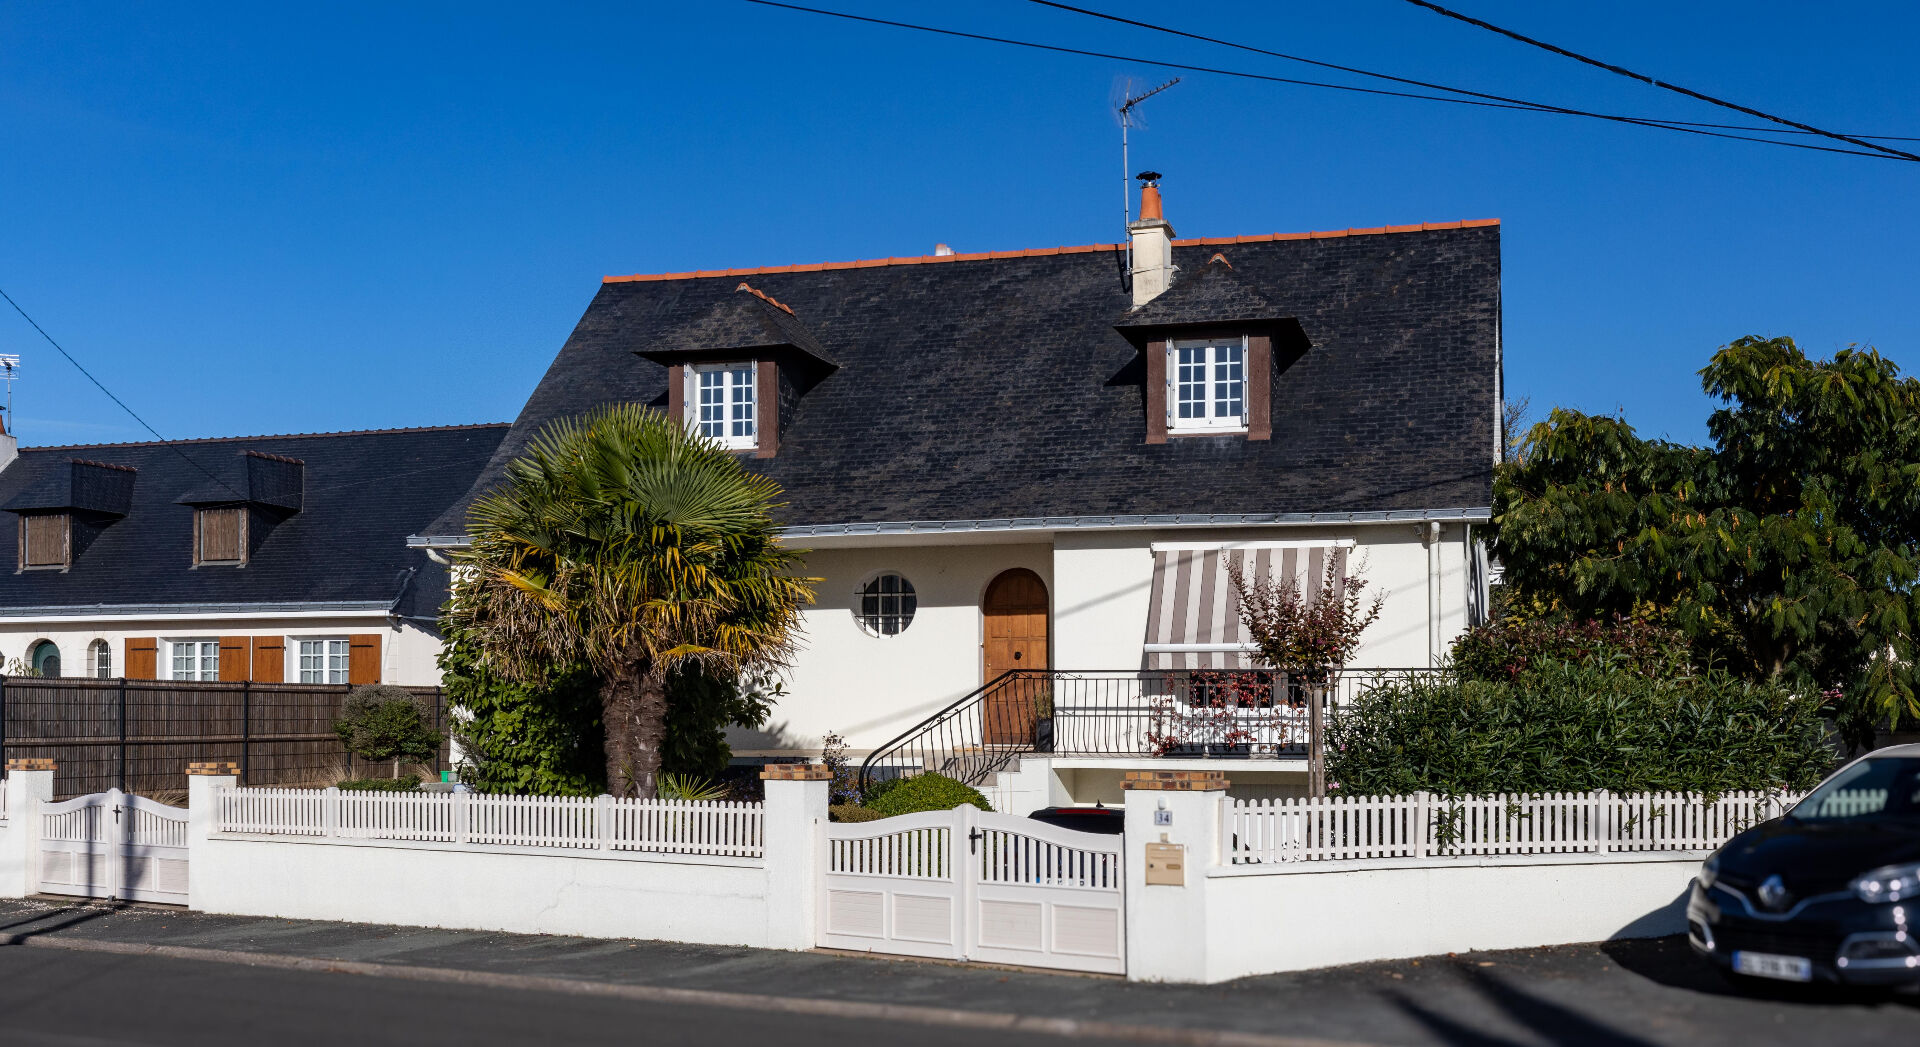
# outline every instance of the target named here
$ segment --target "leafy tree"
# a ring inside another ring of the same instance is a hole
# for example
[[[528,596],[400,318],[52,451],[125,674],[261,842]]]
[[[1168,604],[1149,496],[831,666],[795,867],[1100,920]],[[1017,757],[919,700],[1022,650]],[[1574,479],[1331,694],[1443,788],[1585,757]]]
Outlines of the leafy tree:
[[[1710,447],[1641,439],[1625,421],[1559,409],[1529,432],[1518,461],[1502,468],[1494,493],[1495,548],[1522,613],[1579,618],[1641,615],[1686,632],[1700,656],[1750,678],[1827,691],[1847,741],[1856,747],[1871,737],[1873,721],[1920,715],[1913,627],[1920,612],[1920,384],[1873,350],[1842,350],[1826,361],[1810,360],[1788,339],[1747,338],[1721,348],[1701,372],[1704,389],[1723,404],[1709,417]]]
[[[537,682],[519,683],[496,674],[482,662],[479,649],[464,632],[449,630],[439,659],[449,705],[457,710],[454,729],[463,755],[462,780],[482,792],[545,795],[597,795],[605,791],[605,757],[598,681],[589,669],[577,666],[550,671]],[[661,773],[711,779],[723,773],[732,759],[724,732],[728,726],[757,727],[763,724],[780,689],[771,681],[716,676],[696,671],[675,671],[668,679],[669,710]]]
[[[451,625],[472,635],[485,667],[519,683],[539,683],[553,665],[584,665],[598,680],[607,783],[616,794],[653,797],[665,753],[670,712],[669,679],[676,670],[696,669],[713,676],[755,675],[782,667],[791,653],[800,607],[813,598],[809,580],[792,575],[798,556],[779,545],[773,515],[780,489],[772,480],[748,472],[735,454],[687,432],[679,422],[639,404],[620,404],[550,425],[509,468],[501,488],[471,510],[472,545],[460,558],[469,574],[458,587],[448,615]]]
[[[373,762],[393,761],[393,778],[398,780],[401,760],[427,761],[436,757],[443,736],[430,725],[428,713],[410,692],[395,686],[369,685],[357,688],[349,693],[333,726],[344,747],[351,754]]]
[[[1308,783],[1310,795],[1324,795],[1326,783],[1323,712],[1324,693],[1357,650],[1361,634],[1379,617],[1385,596],[1377,593],[1369,602],[1363,594],[1368,584],[1358,572],[1346,574],[1344,556],[1328,556],[1318,588],[1304,589],[1294,577],[1264,582],[1249,576],[1242,559],[1231,560],[1228,574],[1238,613],[1263,661],[1272,668],[1299,675],[1316,692],[1309,700],[1309,740]]]

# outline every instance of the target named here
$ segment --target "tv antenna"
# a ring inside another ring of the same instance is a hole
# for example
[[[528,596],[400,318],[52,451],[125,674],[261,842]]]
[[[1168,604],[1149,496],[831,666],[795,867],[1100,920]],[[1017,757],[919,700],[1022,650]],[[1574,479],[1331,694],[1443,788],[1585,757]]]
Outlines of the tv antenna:
[[[1131,203],[1133,174],[1129,158],[1129,129],[1137,126],[1144,130],[1146,125],[1143,115],[1136,110],[1139,104],[1181,82],[1181,77],[1175,77],[1148,90],[1136,92],[1133,79],[1129,77],[1115,84],[1114,106],[1122,131],[1123,181],[1123,232],[1129,281],[1132,273],[1131,242]]]
[[[0,354],[0,379],[6,382],[5,422],[11,425],[13,417],[12,395],[14,382],[19,376],[20,358],[19,354]],[[4,427],[0,427],[0,432],[6,431]]]

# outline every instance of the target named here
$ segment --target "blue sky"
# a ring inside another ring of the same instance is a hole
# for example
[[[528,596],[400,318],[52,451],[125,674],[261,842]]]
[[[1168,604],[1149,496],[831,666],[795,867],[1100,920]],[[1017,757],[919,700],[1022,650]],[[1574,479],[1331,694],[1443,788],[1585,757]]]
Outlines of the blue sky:
[[[913,254],[1108,242],[1120,234],[1118,130],[1107,103],[1116,79],[1171,76],[1146,64],[1048,54],[841,22],[725,1],[590,5],[83,5],[13,2],[0,11],[0,285],[169,438],[505,420],[513,417],[605,275]],[[1535,405],[1622,412],[1646,434],[1701,440],[1708,407],[1694,374],[1715,347],[1743,334],[1792,335],[1814,354],[1863,342],[1920,369],[1914,240],[1920,165],[1762,147],[1558,117],[1348,95],[1194,74],[1150,105],[1133,166],[1164,171],[1169,220],[1188,237],[1497,217],[1504,221],[1507,382]],[[1920,135],[1920,98],[1910,56],[1920,14],[1911,4],[1655,3],[1553,5],[1457,0],[1467,12],[1685,84],[1844,132]],[[1709,121],[1744,119],[1535,51],[1392,0],[1187,4],[1084,0],[1086,6],[1315,57],[1573,106]],[[957,4],[815,0],[816,5],[1134,55],[1320,79],[1305,68],[1005,0]],[[0,350],[25,356],[15,427],[29,444],[141,439],[145,434],[11,314],[0,315]]]

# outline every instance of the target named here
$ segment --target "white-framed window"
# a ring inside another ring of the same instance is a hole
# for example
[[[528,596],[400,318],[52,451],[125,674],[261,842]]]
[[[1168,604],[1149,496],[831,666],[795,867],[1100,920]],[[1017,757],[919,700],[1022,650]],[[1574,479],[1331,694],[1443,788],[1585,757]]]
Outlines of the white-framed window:
[[[685,398],[688,424],[699,434],[734,449],[754,449],[757,445],[756,411],[757,407],[756,364],[752,362],[692,365],[686,369],[687,383]]]
[[[111,679],[113,670],[111,645],[103,639],[96,639],[90,643],[88,650],[88,666],[93,676],[99,679]]]
[[[894,572],[882,572],[864,583],[855,595],[855,617],[865,632],[878,637],[890,637],[903,632],[911,623],[917,610],[917,595],[913,586],[904,576]]]
[[[1167,350],[1168,424],[1170,432],[1246,431],[1247,427],[1246,394],[1247,343],[1243,338],[1169,341]]]
[[[342,638],[303,638],[298,641],[298,679],[300,683],[343,684],[349,682],[349,640]]]
[[[167,663],[169,680],[215,681],[219,679],[219,644],[218,639],[192,638],[168,641],[169,657]]]

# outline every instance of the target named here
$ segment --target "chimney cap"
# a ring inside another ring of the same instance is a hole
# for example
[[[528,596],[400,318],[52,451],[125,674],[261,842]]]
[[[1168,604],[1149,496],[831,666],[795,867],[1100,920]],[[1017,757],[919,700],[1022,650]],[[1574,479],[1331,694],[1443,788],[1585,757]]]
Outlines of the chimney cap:
[[[1157,185],[1157,182],[1163,178],[1162,174],[1156,171],[1149,170],[1141,172],[1135,175],[1135,178],[1150,186]]]

